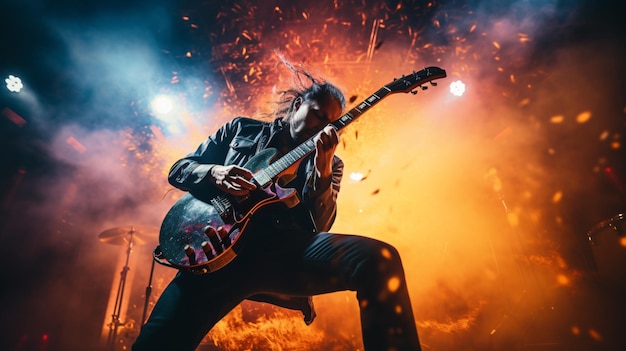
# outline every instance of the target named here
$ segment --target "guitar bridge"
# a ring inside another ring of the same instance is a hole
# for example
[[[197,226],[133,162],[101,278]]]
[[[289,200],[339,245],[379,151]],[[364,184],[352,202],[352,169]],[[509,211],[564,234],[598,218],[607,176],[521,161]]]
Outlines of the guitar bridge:
[[[228,199],[222,196],[218,196],[210,200],[210,204],[214,207],[216,211],[220,216],[220,217],[224,219],[228,219],[231,217],[231,213],[230,209],[232,208],[232,205]]]

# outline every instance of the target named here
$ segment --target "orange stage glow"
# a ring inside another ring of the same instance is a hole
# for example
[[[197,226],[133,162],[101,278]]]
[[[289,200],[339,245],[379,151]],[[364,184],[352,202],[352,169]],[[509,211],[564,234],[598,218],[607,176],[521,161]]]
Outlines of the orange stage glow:
[[[207,114],[181,114],[186,134],[165,137],[157,127],[152,149],[158,159],[146,169],[165,175],[170,163],[192,149],[222,123],[237,115],[253,115],[266,110],[276,84],[283,84],[285,77],[262,48],[278,47],[289,57],[305,61],[331,80],[339,83],[348,95],[360,100],[394,78],[429,64],[440,64],[450,75],[464,78],[484,95],[474,93],[463,100],[452,101],[444,88],[434,87],[418,95],[391,96],[344,132],[338,154],[346,162],[345,174],[369,174],[357,182],[344,181],[339,200],[339,216],[332,231],[365,235],[393,243],[402,254],[414,309],[423,343],[435,350],[450,348],[452,336],[478,331],[477,348],[515,338],[514,320],[528,310],[554,315],[542,307],[563,288],[572,287],[580,275],[556,253],[553,238],[560,230],[560,205],[568,193],[540,162],[545,150],[565,152],[561,147],[534,147],[536,129],[567,127],[570,119],[584,128],[592,122],[592,112],[583,106],[584,112],[532,115],[527,109],[537,104],[550,104],[550,98],[541,100],[542,88],[535,80],[538,71],[518,69],[515,57],[507,57],[515,44],[521,53],[533,34],[511,32],[508,39],[476,22],[466,30],[468,36],[480,27],[482,39],[466,40],[455,28],[447,28],[456,36],[455,45],[441,46],[416,36],[408,37],[409,52],[402,41],[386,43],[383,50],[376,49],[383,41],[370,37],[369,47],[346,34],[359,23],[344,23],[335,18],[309,10],[272,33],[261,33],[257,27],[245,27],[255,14],[236,7],[221,13],[217,20],[224,22],[222,32],[232,30],[229,16],[237,15],[241,34],[233,41],[214,47],[214,55],[221,58],[219,71],[227,87]],[[234,310],[207,335],[204,342],[217,350],[278,349],[361,350],[357,303],[353,293],[337,293],[314,298],[319,316],[312,326],[306,328],[299,315],[264,304],[245,302]],[[401,36],[414,32],[405,22],[387,23],[363,12],[362,28],[379,22],[372,30],[394,30]],[[161,185],[171,204],[182,194]],[[388,282],[390,292],[399,288],[397,277]],[[591,329],[588,335],[600,343],[602,334]],[[275,6],[274,12],[280,21],[284,11]],[[440,20],[433,20],[432,27],[444,29]],[[521,98],[515,92],[518,84],[525,89]],[[502,100],[497,106],[492,100],[499,95]],[[514,95],[523,103],[508,101]],[[454,350],[471,350],[455,344]],[[497,86],[506,80],[507,88]],[[207,91],[205,99],[214,93]]]
[[[577,338],[569,342],[601,349],[612,331],[595,309],[584,316],[577,301],[596,298],[580,284],[598,278],[579,252],[590,247],[580,217],[593,215],[574,210],[577,203],[619,202],[625,188],[608,156],[622,151],[622,123],[583,74],[596,62],[578,59],[581,49],[554,52],[549,63],[529,54],[538,33],[511,22],[480,16],[475,9],[442,10],[437,2],[420,5],[378,3],[375,7],[350,3],[351,19],[340,16],[336,10],[347,8],[341,0],[330,6],[268,6],[224,2],[214,18],[202,19],[197,16],[176,15],[190,33],[211,43],[210,49],[197,47],[164,53],[180,60],[196,60],[214,68],[212,77],[198,83],[183,72],[173,72],[164,80],[175,87],[190,84],[206,106],[194,109],[191,96],[183,93],[172,131],[163,124],[114,132],[91,133],[74,126],[62,129],[56,150],[60,159],[82,167],[62,200],[84,193],[116,208],[87,219],[89,233],[123,225],[158,225],[167,211],[183,193],[166,183],[170,164],[191,151],[222,124],[239,115],[267,119],[277,92],[284,88],[290,75],[276,64],[272,50],[276,48],[297,64],[302,62],[342,88],[352,107],[395,78],[434,65],[447,70],[448,77],[418,94],[393,94],[343,131],[337,153],[346,163],[333,232],[368,236],[392,244],[400,253],[424,351],[524,350],[554,343],[553,335]],[[358,303],[354,291],[314,296],[317,319],[307,327],[300,313],[245,300],[218,323],[203,340],[201,350],[362,350]],[[140,327],[153,245],[133,246],[116,350],[128,350]],[[126,252],[121,246],[103,248],[94,236],[90,257],[79,262],[110,268],[111,289],[100,335],[105,340],[110,330],[112,309]],[[157,266],[148,308],[148,314],[175,271]],[[446,87],[457,79],[468,87],[463,96],[452,96]],[[614,197],[590,198],[594,186],[609,188]],[[429,20],[413,25],[407,14],[427,13]],[[401,287],[398,276],[386,282],[390,293]],[[26,122],[3,110],[4,115],[21,128]],[[620,249],[626,247],[626,239],[616,240]],[[600,237],[617,239],[606,231]],[[597,180],[598,176],[607,178],[609,185]],[[382,251],[381,256],[391,258],[390,251]],[[149,239],[157,245],[157,234]],[[16,185],[24,174],[17,174]]]

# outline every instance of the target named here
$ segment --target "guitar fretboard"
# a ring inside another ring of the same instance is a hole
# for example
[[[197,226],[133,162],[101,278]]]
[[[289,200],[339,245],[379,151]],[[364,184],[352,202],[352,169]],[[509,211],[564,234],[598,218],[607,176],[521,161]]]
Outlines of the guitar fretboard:
[[[259,184],[264,187],[270,184],[274,178],[283,172],[295,163],[309,154],[315,149],[314,139],[322,132],[320,131],[310,138],[289,152],[278,159],[266,168],[256,173],[254,177]],[[343,115],[337,120],[329,124],[338,131],[345,127],[359,117],[366,111],[380,101],[392,91],[385,86]]]
[[[404,76],[384,86],[366,99],[343,115],[337,120],[329,124],[338,131],[345,127],[359,117],[370,108],[379,102],[391,93],[404,92],[409,92],[424,83],[446,76],[445,72],[437,67],[429,67],[421,71],[412,73],[408,76]],[[294,164],[312,152],[315,148],[314,139],[322,132],[320,131],[297,147],[281,157],[263,170],[256,173],[254,177],[258,184],[265,187],[271,184],[276,177],[282,173]]]

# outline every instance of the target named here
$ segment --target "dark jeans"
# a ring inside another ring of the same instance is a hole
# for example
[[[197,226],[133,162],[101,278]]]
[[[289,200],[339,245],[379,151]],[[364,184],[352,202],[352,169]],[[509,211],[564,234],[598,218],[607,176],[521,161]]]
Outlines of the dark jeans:
[[[232,309],[245,299],[258,294],[280,294],[305,297],[325,293],[348,290],[356,291],[360,309],[363,342],[366,351],[413,351],[420,350],[419,342],[401,260],[396,249],[380,241],[360,236],[320,233],[300,243],[286,237],[278,244],[247,245],[242,254],[227,266],[213,273],[202,275],[180,272],[164,291],[132,348],[133,351],[178,350],[194,350],[211,328]],[[291,238],[298,237],[290,232]]]

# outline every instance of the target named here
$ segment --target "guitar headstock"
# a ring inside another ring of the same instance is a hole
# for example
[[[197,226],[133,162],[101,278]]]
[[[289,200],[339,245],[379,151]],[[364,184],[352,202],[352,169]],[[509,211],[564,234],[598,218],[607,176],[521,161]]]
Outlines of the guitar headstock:
[[[385,86],[392,93],[417,93],[416,88],[420,87],[424,90],[428,87],[422,85],[429,82],[435,87],[436,83],[432,81],[438,79],[447,77],[445,70],[438,67],[431,66],[417,72],[414,72],[408,75],[404,75],[399,78],[395,78],[394,81]]]

